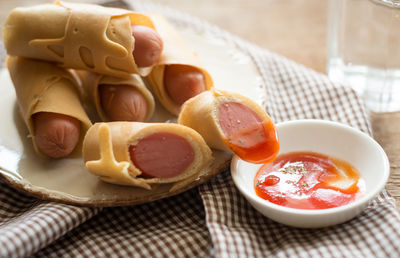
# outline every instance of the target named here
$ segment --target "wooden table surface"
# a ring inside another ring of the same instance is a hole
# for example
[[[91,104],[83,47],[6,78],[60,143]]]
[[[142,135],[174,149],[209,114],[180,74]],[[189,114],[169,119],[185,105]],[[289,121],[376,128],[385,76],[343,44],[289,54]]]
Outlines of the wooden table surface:
[[[205,0],[198,1],[175,0],[151,0],[155,2],[166,5],[208,21],[228,31],[249,41],[294,60],[321,73],[326,73],[326,39],[327,1],[315,0]],[[386,114],[371,114],[371,123],[375,139],[381,144],[389,157],[391,165],[391,174],[387,188],[396,199],[398,210],[400,205],[400,113],[388,113]],[[0,20],[4,21],[7,14],[15,6],[32,4],[39,2],[53,2],[49,0],[36,0],[32,1],[22,0],[9,1],[3,0],[0,3]],[[81,0],[85,2],[103,2],[108,0]]]

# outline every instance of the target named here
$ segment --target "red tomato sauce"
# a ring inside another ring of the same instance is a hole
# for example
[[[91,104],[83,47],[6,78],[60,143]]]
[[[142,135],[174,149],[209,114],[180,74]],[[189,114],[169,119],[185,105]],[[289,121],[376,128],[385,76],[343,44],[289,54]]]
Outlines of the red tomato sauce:
[[[311,152],[293,152],[280,155],[271,163],[264,164],[257,173],[254,182],[256,194],[262,198],[276,204],[292,208],[307,209],[324,209],[338,207],[349,203],[355,200],[364,194],[365,190],[365,183],[355,168],[347,162],[333,157]]]

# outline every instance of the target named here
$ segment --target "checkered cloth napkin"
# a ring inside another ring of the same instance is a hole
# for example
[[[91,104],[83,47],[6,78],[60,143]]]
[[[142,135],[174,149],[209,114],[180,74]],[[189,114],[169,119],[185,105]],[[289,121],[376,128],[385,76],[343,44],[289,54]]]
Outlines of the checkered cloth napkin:
[[[348,222],[337,226],[319,229],[296,229],[276,223],[263,216],[251,207],[235,187],[228,171],[224,171],[208,182],[200,186],[177,196],[141,205],[111,208],[88,208],[43,201],[17,191],[0,180],[0,257],[115,257],[289,257],[400,257],[400,215],[396,210],[394,201],[385,190],[356,218]],[[250,44],[219,29],[194,18],[164,7],[146,2],[128,2],[129,7],[137,10],[163,13],[178,27],[188,27],[201,33],[209,33],[232,44],[252,58],[262,78],[266,93],[265,108],[276,122],[305,118],[316,118],[337,121],[353,126],[367,133],[371,133],[366,113],[360,100],[352,90],[333,84],[324,76],[291,61]]]

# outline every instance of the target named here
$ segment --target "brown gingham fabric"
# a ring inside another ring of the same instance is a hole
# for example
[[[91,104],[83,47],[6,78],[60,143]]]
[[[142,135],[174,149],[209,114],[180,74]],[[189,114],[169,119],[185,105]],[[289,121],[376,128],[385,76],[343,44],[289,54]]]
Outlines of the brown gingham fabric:
[[[107,208],[88,208],[43,201],[19,192],[0,180],[0,257],[400,257],[400,216],[395,207],[394,199],[384,190],[357,218],[337,226],[319,229],[296,229],[276,223],[266,218],[252,208],[235,187],[228,171],[224,171],[205,184],[179,195],[150,203],[134,206]],[[371,133],[366,113],[360,100],[352,90],[333,84],[324,76],[282,57],[259,48],[213,26],[189,16],[161,6],[142,1],[132,1],[128,5],[135,10],[164,13],[177,27],[188,27],[201,33],[209,33],[238,48],[252,58],[262,78],[262,85],[266,90],[265,107],[275,122],[304,118],[317,118],[341,122],[350,125],[367,133]]]

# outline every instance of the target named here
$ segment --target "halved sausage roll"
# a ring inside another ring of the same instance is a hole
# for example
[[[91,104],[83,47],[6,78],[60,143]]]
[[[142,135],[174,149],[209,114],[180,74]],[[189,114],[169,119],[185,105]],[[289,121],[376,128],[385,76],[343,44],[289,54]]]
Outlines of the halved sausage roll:
[[[189,48],[183,38],[177,32],[167,21],[164,17],[155,15],[151,17],[155,26],[163,41],[164,47],[159,63],[153,69],[147,77],[147,79],[158,99],[165,108],[174,115],[178,115],[182,104],[188,99],[206,90],[210,90],[213,86],[213,82],[210,75],[200,62],[195,52]]]
[[[40,155],[55,158],[81,156],[83,139],[86,132],[92,124],[85,112],[81,104],[77,88],[75,78],[67,71],[52,64],[35,60],[18,57],[7,57],[7,66],[15,88],[19,110],[32,138],[35,151]]]
[[[178,124],[158,123],[120,122],[112,122],[108,123],[97,123],[88,131],[83,143],[83,157],[87,168],[92,173],[99,176],[101,180],[115,184],[136,186],[151,190],[152,186],[160,184],[173,183],[170,192],[182,187],[197,179],[201,170],[209,166],[212,160],[212,154],[210,149],[199,134],[190,128]]]
[[[150,72],[152,66],[139,68],[134,59],[133,52],[136,44],[133,34],[133,25],[144,26],[154,30],[153,24],[148,16],[126,10],[114,8],[108,8],[96,5],[71,3],[57,1],[52,4],[46,4],[28,7],[15,8],[9,15],[4,25],[3,34],[5,46],[9,55],[20,56],[55,62],[66,68],[83,69],[118,77],[127,77],[132,73],[138,73],[144,76]],[[159,50],[161,54],[162,46],[162,41]]]
[[[263,163],[272,161],[278,153],[279,149],[279,144],[276,129],[271,119],[261,107],[251,100],[239,94],[220,90],[204,92],[189,100],[183,106],[181,112],[178,118],[178,123],[192,128],[200,133],[210,147],[213,148],[237,154],[243,160],[254,163]]]
[[[153,96],[144,84],[140,76],[133,74],[127,78],[120,78],[93,73],[88,71],[81,70],[76,72],[81,79],[83,90],[87,99],[95,108],[102,121],[136,121],[140,122],[144,121],[148,121],[154,112],[155,104]]]

